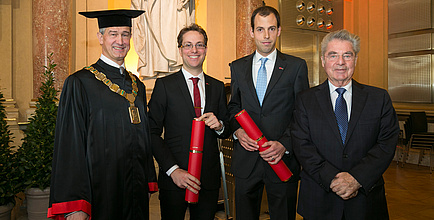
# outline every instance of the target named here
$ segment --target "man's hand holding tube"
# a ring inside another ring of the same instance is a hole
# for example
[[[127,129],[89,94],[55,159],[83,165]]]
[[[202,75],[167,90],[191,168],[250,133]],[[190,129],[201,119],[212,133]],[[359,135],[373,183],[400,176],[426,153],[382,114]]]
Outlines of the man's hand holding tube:
[[[223,127],[223,126],[217,118],[212,112],[207,112],[209,113],[205,113],[198,118],[196,119],[199,121],[204,121],[206,126],[211,127],[209,128],[218,131],[222,129]]]
[[[194,193],[197,194],[201,188],[200,187],[200,181],[195,177],[189,173],[187,171],[180,168],[179,168],[172,172],[172,174],[170,176],[175,184],[180,188],[184,189],[188,189]]]
[[[243,148],[248,151],[255,151],[259,150],[259,146],[256,141],[250,138],[244,130],[243,128],[240,128],[236,130],[234,134],[237,138]]]
[[[267,141],[261,146],[264,148],[266,148],[266,150],[259,153],[262,158],[270,164],[277,164],[282,158],[285,153],[286,149],[280,142],[276,141]]]
[[[286,150],[285,148],[280,142],[276,141],[266,141],[262,146],[263,148],[267,148],[264,152],[259,152],[260,156],[266,161],[271,164],[276,164],[280,161],[284,154]],[[235,131],[235,135],[243,148],[244,148],[248,151],[255,151],[259,150],[259,146],[256,141],[250,138],[244,130],[243,128],[239,128],[239,129]]]

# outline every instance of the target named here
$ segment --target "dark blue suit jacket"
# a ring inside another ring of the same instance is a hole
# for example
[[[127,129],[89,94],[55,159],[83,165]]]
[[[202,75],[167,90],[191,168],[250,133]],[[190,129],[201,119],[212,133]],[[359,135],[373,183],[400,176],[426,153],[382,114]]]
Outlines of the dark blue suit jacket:
[[[360,84],[352,80],[352,107],[346,141],[342,143],[331,101],[328,82],[300,93],[295,104],[294,118],[291,128],[294,152],[302,167],[298,206],[298,211],[305,219],[315,219],[332,220],[341,219],[345,211],[345,219],[358,220],[388,219],[387,205],[384,190],[384,182],[382,175],[388,167],[394,155],[399,133],[398,119],[387,91],[382,89]],[[335,194],[329,187],[335,175],[340,172],[348,172],[363,186],[356,197],[345,201]]]
[[[236,60],[230,64],[231,70],[231,98],[228,108],[230,115],[232,131],[236,131],[240,126],[233,116],[245,109],[268,140],[273,141],[278,141],[286,148],[289,153],[284,155],[282,159],[294,175],[289,181],[298,181],[300,167],[293,154],[289,125],[293,110],[296,95],[301,91],[309,87],[307,65],[303,59],[282,53],[278,50],[275,64],[272,75],[265,94],[262,107],[260,105],[257,96],[252,77],[252,64],[254,54]],[[231,168],[234,175],[240,178],[245,178],[250,175],[257,161],[264,164],[267,175],[271,181],[277,183],[282,182],[265,160],[258,160],[259,154],[257,151],[253,152],[247,151],[240,145],[238,141],[235,141]]]

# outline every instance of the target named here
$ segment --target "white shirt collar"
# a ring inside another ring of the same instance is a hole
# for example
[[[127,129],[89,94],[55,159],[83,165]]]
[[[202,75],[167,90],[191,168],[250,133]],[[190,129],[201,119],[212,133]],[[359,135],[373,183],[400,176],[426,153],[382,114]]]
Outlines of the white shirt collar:
[[[269,61],[273,61],[273,63],[276,59],[277,55],[277,50],[278,49],[274,48],[273,52],[272,52],[267,56],[265,57],[269,59],[268,60],[267,62]],[[255,54],[253,59],[254,63],[259,62],[259,63],[261,62],[260,59],[264,57],[262,56],[256,49]]]
[[[204,82],[204,75],[203,70],[199,75],[195,76],[190,73],[182,67],[181,69],[183,74],[186,81],[188,82],[188,80],[192,77],[197,77],[200,79],[199,83],[200,81]]]
[[[350,82],[346,85],[342,87],[337,87],[333,85],[330,81],[329,79],[328,81],[330,92],[331,93],[336,92],[334,91],[338,88],[345,88],[347,92],[350,92],[348,93],[352,94],[352,80],[350,80]]]
[[[100,59],[106,63],[107,64],[113,67],[118,68],[123,67],[125,70],[125,62],[121,65],[119,65],[115,62],[108,58],[102,54],[101,55]]]

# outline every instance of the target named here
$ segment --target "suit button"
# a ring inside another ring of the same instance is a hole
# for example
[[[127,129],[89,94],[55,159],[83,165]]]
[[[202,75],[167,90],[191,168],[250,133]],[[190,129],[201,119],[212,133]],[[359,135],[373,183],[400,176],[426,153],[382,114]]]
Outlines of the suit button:
[[[347,154],[343,154],[343,158],[348,158],[348,155]]]

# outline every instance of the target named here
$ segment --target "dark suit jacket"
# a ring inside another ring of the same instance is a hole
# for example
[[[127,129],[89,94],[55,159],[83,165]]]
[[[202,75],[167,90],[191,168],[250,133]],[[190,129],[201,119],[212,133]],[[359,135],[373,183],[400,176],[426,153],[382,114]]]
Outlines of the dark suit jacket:
[[[149,114],[151,133],[152,147],[153,153],[159,165],[159,175],[158,182],[161,189],[180,189],[173,182],[171,178],[166,173],[173,165],[178,164],[183,170],[188,170],[189,152],[191,135],[192,121],[196,117],[192,100],[184,77],[181,71],[165,77],[157,79],[154,88],[149,104]],[[219,137],[215,131],[206,126],[205,131],[203,156],[201,178],[201,188],[208,189],[218,189],[220,185],[220,177],[219,152],[217,138]],[[213,112],[219,120],[226,121],[227,107],[226,97],[223,83],[209,76],[204,74],[205,80],[205,91],[206,97],[204,113],[209,112]],[[230,129],[227,124],[223,133],[220,137],[229,137]],[[161,137],[164,128],[164,138]]]
[[[289,125],[293,110],[293,106],[297,93],[309,87],[307,65],[303,59],[281,53],[282,52],[278,51],[273,72],[265,94],[262,107],[260,106],[252,78],[252,64],[254,54],[238,59],[230,64],[231,70],[231,99],[228,108],[230,115],[232,131],[236,131],[240,126],[233,116],[244,109],[245,109],[268,140],[279,141],[289,152],[289,154],[285,154],[282,159],[289,168],[294,174],[290,181],[298,181],[299,165],[293,156],[290,135]],[[242,178],[248,177],[252,171],[259,156],[258,151],[252,152],[246,151],[236,140],[232,157],[232,165],[231,169],[235,176]],[[281,181],[268,164],[268,163],[261,159],[260,162],[265,163],[266,171],[271,178],[270,180],[277,183]]]
[[[320,219],[329,220],[341,219],[344,211],[346,219],[359,220],[388,219],[387,206],[384,191],[384,182],[382,175],[389,165],[393,157],[397,142],[399,130],[397,117],[388,93],[382,89],[360,84],[352,80],[352,106],[346,141],[342,144],[330,97],[328,81],[318,86],[300,93],[295,105],[294,118],[291,129],[294,151],[302,167],[299,197],[298,211],[305,219]],[[329,187],[335,175],[340,172],[348,172],[363,186],[356,197],[345,201],[335,194]]]

